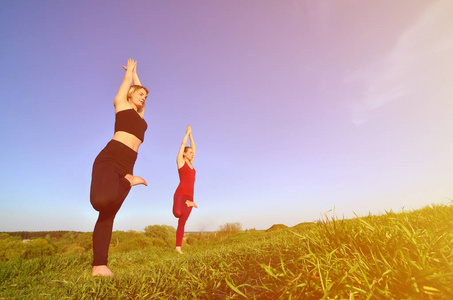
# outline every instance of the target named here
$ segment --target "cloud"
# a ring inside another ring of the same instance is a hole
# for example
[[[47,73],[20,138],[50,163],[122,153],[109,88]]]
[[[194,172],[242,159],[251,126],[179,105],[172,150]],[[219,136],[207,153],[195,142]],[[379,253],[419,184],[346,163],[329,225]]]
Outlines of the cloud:
[[[363,99],[352,106],[352,123],[359,125],[375,117],[379,110],[391,102],[402,99],[424,95],[428,96],[451,94],[450,80],[441,80],[446,77],[453,78],[453,25],[449,15],[453,8],[453,1],[439,1],[426,9],[413,25],[402,33],[392,49],[381,59],[370,64],[364,68],[357,70],[346,80],[363,87]]]

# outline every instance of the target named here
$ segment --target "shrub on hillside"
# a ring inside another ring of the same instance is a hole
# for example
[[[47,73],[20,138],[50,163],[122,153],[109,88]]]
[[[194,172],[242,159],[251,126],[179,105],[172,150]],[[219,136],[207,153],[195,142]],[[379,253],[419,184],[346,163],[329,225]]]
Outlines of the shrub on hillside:
[[[6,240],[10,238],[10,237],[11,236],[6,233],[1,233],[0,236],[0,240]]]
[[[217,232],[208,232],[210,233],[204,232],[199,232],[197,233],[190,233],[186,235],[186,239],[187,244],[191,245],[200,244],[205,244],[219,240],[219,238],[216,238]]]
[[[168,243],[162,239],[160,238],[151,238],[147,237],[150,239],[151,243],[152,246],[163,247],[169,246],[168,245]]]
[[[78,246],[74,244],[73,244],[65,248],[63,253],[70,254],[79,254],[85,252],[85,249],[82,247]]]
[[[81,247],[86,251],[90,250],[93,246],[92,237],[93,233],[91,232],[83,232],[85,233],[81,233],[77,236],[76,241],[77,246]]]
[[[68,241],[72,243],[76,239],[79,234],[79,233],[71,231],[70,231],[62,234],[58,239],[58,241],[62,242],[63,241]]]
[[[219,226],[219,230],[218,231],[221,236],[226,236],[237,233],[242,231],[242,225],[238,222],[234,222],[236,223],[228,223]]]
[[[191,245],[195,245],[198,244],[198,240],[195,236],[191,235],[188,235],[186,240],[187,244]]]
[[[173,246],[175,242],[176,229],[174,227],[166,225],[151,225],[146,227],[145,226],[144,232],[145,230],[145,235],[155,239],[161,239],[165,244],[161,245],[164,246]]]
[[[0,261],[10,260],[15,259],[22,258],[24,253],[25,245],[20,237],[12,237],[5,233],[4,233],[0,235]]]
[[[22,240],[20,236],[14,237],[2,235],[0,242],[0,261],[10,260],[24,258],[32,258],[55,254],[57,251],[57,247],[48,241],[44,239],[40,238],[31,240]]]
[[[143,235],[142,236],[138,235],[134,236],[132,236],[118,243],[113,247],[111,247],[111,253],[119,253],[132,251],[139,250],[146,248],[153,245],[153,241],[149,238]]]
[[[110,245],[110,249],[111,253],[117,253],[126,252],[143,249],[153,245],[152,239],[148,238],[144,233],[133,231],[124,232],[122,231],[116,231],[112,233],[112,237]]]
[[[60,237],[54,244],[58,247],[58,253],[81,253],[92,249],[92,232],[67,232]],[[53,237],[49,238],[51,239],[45,238],[49,241],[54,241]]]
[[[32,258],[39,257],[47,255],[52,255],[56,253],[57,251],[57,247],[49,242],[50,241],[40,238],[32,240],[25,244],[24,257],[25,258]]]

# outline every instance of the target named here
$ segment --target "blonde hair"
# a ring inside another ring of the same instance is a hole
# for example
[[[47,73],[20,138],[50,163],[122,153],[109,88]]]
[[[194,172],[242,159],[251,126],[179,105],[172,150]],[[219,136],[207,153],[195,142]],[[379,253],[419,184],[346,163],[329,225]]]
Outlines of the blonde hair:
[[[140,85],[132,85],[129,90],[127,95],[127,99],[131,98],[133,93],[138,90],[140,89],[144,89],[146,92],[148,96],[149,92],[146,87],[144,87]]]

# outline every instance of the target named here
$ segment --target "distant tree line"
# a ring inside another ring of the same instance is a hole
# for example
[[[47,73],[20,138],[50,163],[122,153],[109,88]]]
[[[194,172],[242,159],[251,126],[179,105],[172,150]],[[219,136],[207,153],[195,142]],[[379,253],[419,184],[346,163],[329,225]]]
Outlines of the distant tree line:
[[[72,254],[88,252],[92,252],[92,232],[64,231],[41,231],[31,232],[22,231],[18,232],[4,232],[0,233],[0,261],[4,261],[16,259],[27,259],[46,255],[65,254]],[[127,252],[152,247],[174,247],[175,241],[176,231],[174,227],[165,225],[152,225],[145,227],[144,231],[117,231],[113,232],[109,250],[110,253],[116,253]],[[225,223],[227,224],[219,226],[219,231],[207,233],[187,233],[183,240],[183,245],[187,246],[217,241],[230,235],[238,233],[242,231],[242,225],[239,223]]]
[[[16,231],[14,232],[0,232],[0,234],[5,233],[9,235],[9,236],[20,237],[24,240],[27,239],[44,238],[48,236],[53,239],[59,239],[66,234],[70,232],[81,233],[83,232],[73,231]]]

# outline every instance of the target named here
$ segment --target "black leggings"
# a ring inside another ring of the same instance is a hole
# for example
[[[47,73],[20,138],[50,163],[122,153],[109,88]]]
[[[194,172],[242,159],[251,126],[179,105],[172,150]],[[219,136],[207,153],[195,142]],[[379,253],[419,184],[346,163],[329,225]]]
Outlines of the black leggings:
[[[137,156],[136,152],[122,143],[115,140],[111,140],[95,159],[93,166],[90,196],[90,201],[94,209],[100,212],[93,233],[93,254],[94,252],[93,266],[106,265],[108,258],[108,250],[111,238],[114,219],[123,202],[131,189],[130,183],[125,177],[126,174],[133,174],[133,169]]]

